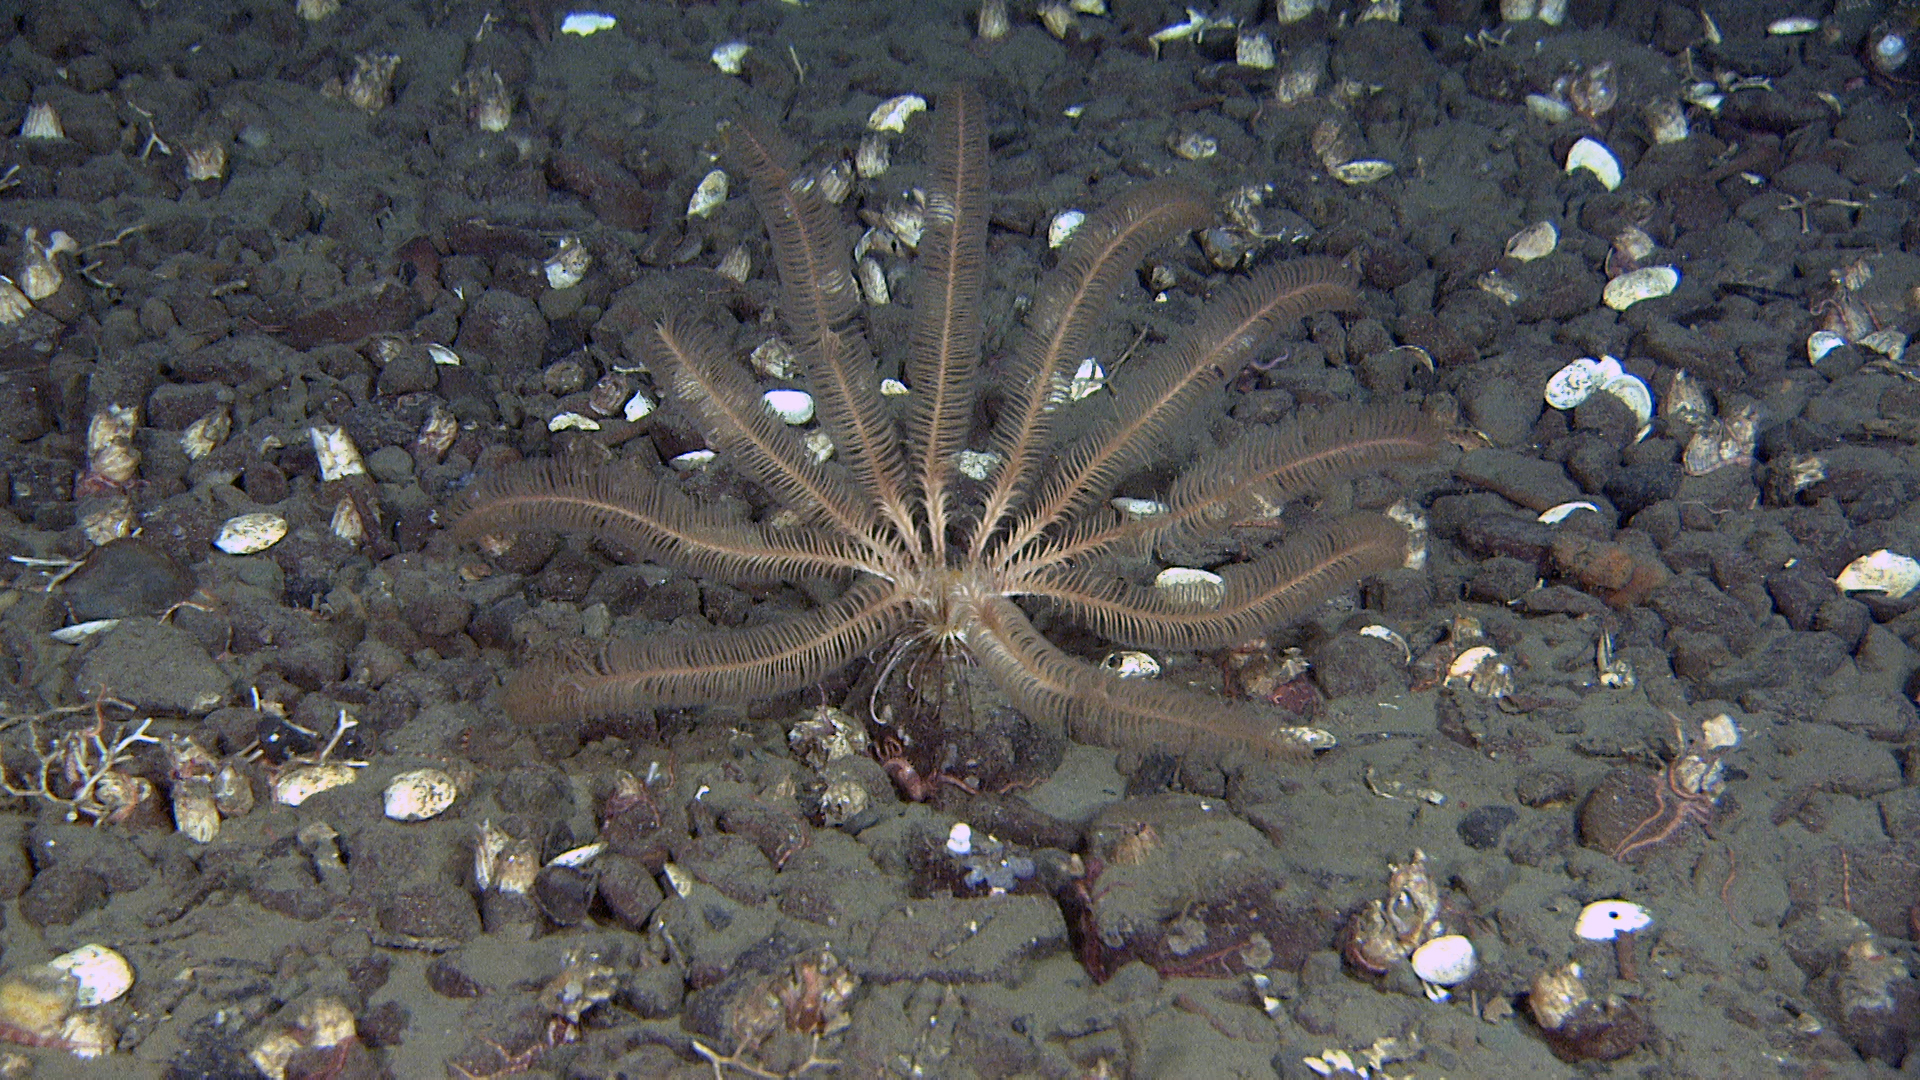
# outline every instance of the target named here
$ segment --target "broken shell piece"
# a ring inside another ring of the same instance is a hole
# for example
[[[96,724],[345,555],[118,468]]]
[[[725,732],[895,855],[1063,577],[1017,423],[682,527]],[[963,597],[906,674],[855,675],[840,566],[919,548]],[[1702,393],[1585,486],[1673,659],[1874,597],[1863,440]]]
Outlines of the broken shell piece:
[[[1358,185],[1374,183],[1392,174],[1396,168],[1393,163],[1375,159],[1363,159],[1346,162],[1330,169],[1334,176],[1343,183],[1350,185]]]
[[[80,1008],[91,1008],[114,1001],[125,995],[133,984],[135,976],[132,967],[125,957],[114,950],[98,944],[88,944],[47,961],[48,967],[71,976],[77,983],[73,1004]]]
[[[37,229],[27,228],[23,235],[24,253],[17,271],[19,288],[30,301],[39,301],[52,296],[63,284],[64,276],[55,260],[56,256],[77,251],[79,245],[62,230],[54,230],[44,245],[40,242]]]
[[[689,218],[707,218],[728,198],[729,182],[727,174],[722,169],[713,169],[705,175],[690,198],[686,213]]]
[[[1117,497],[1110,500],[1110,504],[1128,520],[1139,520],[1165,514],[1170,510],[1166,503],[1154,500],[1126,497]]]
[[[879,390],[882,397],[902,397],[910,394],[910,390],[901,380],[890,378],[881,379]]]
[[[716,455],[712,449],[696,449],[675,456],[668,461],[668,465],[677,471],[693,471],[703,468],[708,465],[715,459]]]
[[[1189,161],[1205,160],[1216,155],[1218,151],[1218,143],[1216,139],[1199,132],[1188,132],[1169,138],[1169,149],[1178,156]]]
[[[478,130],[493,133],[504,131],[510,126],[512,114],[512,98],[501,76],[491,68],[482,66],[468,72],[450,88],[456,100],[464,108],[468,118]]]
[[[287,806],[300,806],[311,797],[327,790],[354,783],[358,777],[357,769],[342,763],[321,763],[296,766],[281,773],[273,782],[272,788],[274,801]]]
[[[632,423],[637,422],[652,413],[657,405],[643,392],[636,392],[625,404],[622,411],[622,415],[627,422]]]
[[[341,427],[310,427],[310,436],[323,481],[332,482],[351,476],[364,474],[366,470],[362,456],[353,441]]]
[[[221,822],[219,809],[214,797],[211,779],[205,776],[189,776],[174,782],[170,795],[171,809],[177,832],[196,843],[209,844],[217,837]]]
[[[1573,109],[1569,104],[1559,98],[1545,94],[1534,93],[1525,96],[1525,104],[1530,114],[1550,124],[1564,123],[1573,117]]]
[[[1631,902],[1616,899],[1599,901],[1586,905],[1577,916],[1573,932],[1580,939],[1592,941],[1612,941],[1621,934],[1631,934],[1647,928],[1652,924],[1652,916],[1646,908]]]
[[[1084,222],[1086,215],[1081,211],[1070,209],[1062,211],[1053,218],[1049,225],[1048,236],[1049,247],[1057,249],[1066,243],[1075,229]]]
[[[1793,36],[1811,33],[1819,29],[1820,23],[1818,19],[1802,16],[1778,18],[1768,24],[1767,33],[1772,36]]]
[[[614,27],[617,23],[615,17],[597,12],[571,12],[562,19],[561,33],[585,37]]]
[[[1275,66],[1276,56],[1273,44],[1266,34],[1257,31],[1240,33],[1236,40],[1235,63],[1239,66],[1255,70],[1270,70]]]
[[[336,537],[350,544],[358,544],[364,537],[366,532],[364,519],[356,500],[349,495],[338,500],[329,523],[329,531]]]
[[[1161,667],[1157,660],[1147,653],[1135,650],[1124,650],[1111,653],[1102,661],[1102,668],[1122,678],[1157,678],[1161,673]]]
[[[542,265],[550,287],[557,290],[571,288],[580,282],[592,264],[592,256],[577,236],[568,236],[561,240],[556,254]]]
[[[1487,698],[1503,698],[1513,691],[1512,667],[1491,647],[1483,645],[1467,649],[1456,656],[1449,666],[1445,682],[1449,686],[1463,683],[1474,693]]]
[[[754,348],[749,356],[749,362],[759,372],[774,379],[786,380],[794,378],[798,369],[797,359],[791,347],[782,338],[770,338]]]
[[[928,107],[927,101],[919,95],[905,94],[886,100],[874,108],[869,116],[867,124],[869,129],[876,132],[903,132],[907,121],[913,114],[925,111]]]
[[[1884,329],[1858,337],[1856,344],[1879,354],[1896,363],[1901,361],[1909,340],[1907,334],[1895,329]]]
[[[1588,501],[1576,501],[1557,505],[1541,513],[1538,518],[1539,523],[1554,525],[1563,521],[1573,513],[1580,510],[1587,510],[1599,514],[1598,506]]]
[[[743,244],[732,247],[715,267],[715,272],[719,275],[740,284],[745,284],[751,276],[751,256],[746,246]]]
[[[73,624],[52,631],[49,636],[62,644],[75,644],[87,638],[117,627],[123,620],[116,618],[91,620]]]
[[[1740,732],[1737,724],[1727,713],[1722,713],[1701,722],[1702,738],[1705,750],[1709,751],[1737,746],[1740,740]]]
[[[223,443],[231,431],[231,418],[226,408],[222,406],[196,420],[185,429],[179,438],[179,444],[190,460],[199,460]]]
[[[389,103],[391,86],[400,58],[397,54],[368,51],[353,56],[354,69],[345,82],[343,95],[349,103],[368,113],[378,112]]]
[[[11,325],[23,318],[33,310],[31,304],[10,278],[0,275],[0,325]]]
[[[1603,292],[1603,299],[1607,306],[1617,311],[1623,311],[1641,301],[1663,297],[1671,294],[1677,286],[1680,278],[1678,271],[1669,266],[1656,266],[1637,269],[1621,275],[1608,282]]]
[[[1159,572],[1154,581],[1154,588],[1178,606],[1189,608],[1211,608],[1219,605],[1225,594],[1225,580],[1219,575],[1202,569],[1181,567],[1170,567]]]
[[[261,512],[236,516],[224,523],[213,544],[227,554],[242,555],[255,553],[269,548],[285,536],[289,526],[285,518],[271,512]]]
[[[1380,624],[1371,624],[1360,628],[1359,634],[1381,640],[1397,647],[1403,653],[1404,662],[1411,662],[1411,646],[1403,636],[1391,628]]]
[[[1672,144],[1684,141],[1689,136],[1689,124],[1684,111],[1678,103],[1669,99],[1660,99],[1648,103],[1643,109],[1643,114],[1655,144]]]
[[[815,413],[814,398],[805,391],[796,389],[773,389],[765,392],[762,397],[765,404],[783,423],[794,426],[803,425],[811,421]]]
[[[739,41],[730,41],[715,47],[710,54],[710,61],[723,73],[737,76],[743,71],[745,59],[752,49],[749,44]]]
[[[547,425],[550,432],[557,432],[565,430],[576,430],[590,432],[601,430],[600,423],[578,412],[567,411],[557,414],[549,420]]]
[[[1531,261],[1549,255],[1555,250],[1559,236],[1557,229],[1551,222],[1542,221],[1514,234],[1508,241],[1506,247],[1507,256],[1523,262]]]
[[[30,105],[18,134],[21,139],[61,139],[65,137],[60,119],[52,104],[42,102]]]
[[[1589,171],[1609,191],[1616,190],[1622,181],[1623,175],[1619,161],[1605,145],[1589,137],[1582,137],[1569,149],[1564,171],[1570,174],[1580,170]]]
[[[1835,579],[1836,586],[1843,592],[1880,592],[1892,599],[1902,599],[1920,585],[1920,563],[1910,557],[1885,549],[1881,549],[1853,560]]]
[[[977,481],[985,481],[997,471],[1004,459],[1000,454],[990,451],[963,450],[955,456],[955,467],[962,475]]]
[[[96,413],[90,420],[87,434],[88,466],[91,475],[115,485],[124,485],[136,477],[141,456],[132,441],[138,427],[137,408],[112,405]]]
[[[1073,401],[1082,400],[1096,393],[1106,384],[1107,376],[1102,366],[1092,357],[1083,360],[1078,367],[1068,387],[1068,398]]]
[[[458,788],[452,776],[439,769],[426,768],[401,773],[392,778],[384,792],[384,813],[387,818],[399,821],[421,821],[436,817],[450,807],[457,798]]]
[[[964,857],[972,854],[973,849],[972,838],[972,830],[969,824],[962,822],[957,822],[951,827],[946,844],[946,848],[949,853],[957,857]]]
[[[1818,363],[1826,355],[1836,349],[1847,344],[1847,339],[1841,334],[1825,330],[1815,332],[1809,336],[1806,346],[1810,363]]]
[[[871,133],[864,137],[856,149],[853,166],[856,175],[863,179],[874,179],[886,173],[890,166],[890,143],[884,135]]]

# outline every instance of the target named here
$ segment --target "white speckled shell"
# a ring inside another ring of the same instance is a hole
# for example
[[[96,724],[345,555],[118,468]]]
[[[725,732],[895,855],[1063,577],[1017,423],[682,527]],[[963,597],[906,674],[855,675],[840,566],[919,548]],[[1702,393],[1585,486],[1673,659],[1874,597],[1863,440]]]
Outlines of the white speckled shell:
[[[1843,591],[1880,592],[1895,600],[1907,596],[1920,582],[1920,561],[1884,548],[1852,560],[1835,579],[1836,586]]]
[[[131,966],[124,956],[105,946],[88,944],[48,961],[48,966],[71,975],[80,984],[73,1003],[78,1007],[89,1008],[117,1000],[131,988],[135,976]]]
[[[1619,161],[1605,145],[1591,138],[1583,137],[1570,148],[1565,165],[1565,171],[1569,173],[1585,170],[1593,174],[1608,191],[1616,190],[1622,181],[1623,175]]]
[[[214,542],[215,546],[225,553],[239,555],[255,553],[267,549],[284,537],[288,530],[288,521],[277,514],[263,512],[236,516],[224,523]]]
[[[390,819],[401,821],[420,821],[436,817],[450,807],[458,796],[458,787],[453,777],[441,770],[426,768],[400,773],[390,780],[384,792],[384,815]]]

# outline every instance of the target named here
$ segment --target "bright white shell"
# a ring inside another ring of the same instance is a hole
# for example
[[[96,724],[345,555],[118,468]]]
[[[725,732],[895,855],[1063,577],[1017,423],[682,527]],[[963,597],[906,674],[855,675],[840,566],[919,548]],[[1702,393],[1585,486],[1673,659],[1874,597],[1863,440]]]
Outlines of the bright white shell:
[[[886,100],[872,110],[868,119],[869,130],[903,132],[907,121],[914,113],[925,111],[928,107],[927,101],[919,95],[905,94]]]
[[[1811,33],[1819,29],[1819,20],[1809,17],[1800,16],[1776,19],[1769,24],[1767,29],[1768,35],[1779,36],[1791,36]]]
[[[1651,391],[1644,381],[1633,375],[1622,373],[1608,380],[1602,388],[1622,401],[1636,417],[1643,427],[1648,424],[1653,414],[1653,403]]]
[[[1102,366],[1092,356],[1082,360],[1070,382],[1068,389],[1069,399],[1075,401],[1082,400],[1098,392],[1106,384],[1107,376]]]
[[[1395,170],[1395,165],[1388,161],[1373,159],[1364,159],[1346,162],[1330,169],[1334,176],[1343,183],[1350,185],[1358,185],[1374,183],[1392,174]]]
[[[224,523],[214,542],[215,546],[227,554],[243,555],[262,551],[276,543],[287,534],[289,526],[287,520],[278,514],[261,512],[236,516]]]
[[[1359,629],[1358,634],[1384,641],[1399,648],[1405,660],[1411,661],[1411,646],[1404,637],[1392,628],[1378,624],[1370,624]]]
[[[617,25],[615,18],[606,14],[594,12],[571,12],[564,17],[561,26],[561,33],[585,37]]]
[[[1816,363],[1829,353],[1847,343],[1845,336],[1834,332],[1822,330],[1809,335],[1806,346],[1810,363]]]
[[[1561,410],[1571,409],[1586,401],[1598,387],[1603,380],[1599,365],[1592,358],[1580,358],[1571,362],[1550,378],[1545,391],[1545,400],[1551,407]]]
[[[47,966],[71,975],[79,984],[74,1001],[75,1007],[90,1008],[116,1000],[125,994],[134,983],[134,972],[126,958],[112,949],[96,944],[89,944],[57,957],[48,962]]]
[[[719,169],[713,169],[704,177],[691,196],[687,210],[687,217],[706,218],[727,200],[729,189],[729,181],[726,173]]]
[[[459,355],[451,348],[439,343],[428,343],[425,348],[433,364],[445,366],[460,366],[462,361]]]
[[[311,797],[324,791],[355,782],[359,774],[353,767],[338,763],[324,763],[315,765],[300,765],[282,772],[273,782],[273,800],[286,806],[298,806]]]
[[[364,474],[366,470],[360,451],[342,427],[310,427],[310,439],[320,467],[322,480],[328,482],[336,481],[347,476]]]
[[[1640,301],[1668,296],[1676,288],[1680,278],[1678,271],[1669,266],[1641,267],[1610,280],[1603,291],[1603,299],[1607,306],[1617,311],[1623,311]]]
[[[815,412],[814,398],[805,391],[796,389],[773,389],[763,393],[763,400],[767,407],[787,425],[804,425],[813,419]]]
[[[972,854],[972,831],[970,825],[964,822],[957,822],[951,827],[946,845],[947,850],[952,854],[959,857],[963,857]]]
[[[1557,246],[1558,236],[1557,228],[1550,222],[1542,221],[1514,234],[1508,241],[1506,247],[1507,256],[1523,262],[1532,261],[1552,253]]]
[[[1073,232],[1085,219],[1085,213],[1074,209],[1068,209],[1057,214],[1050,223],[1048,233],[1049,248],[1059,248],[1067,242]]]
[[[1471,941],[1462,935],[1444,935],[1427,941],[1414,951],[1410,959],[1414,972],[1425,982],[1440,986],[1454,986],[1470,978],[1477,968],[1476,952]]]
[[[1583,169],[1592,173],[1608,191],[1617,189],[1622,180],[1623,174],[1618,160],[1605,145],[1591,138],[1582,137],[1570,148],[1565,165],[1565,172],[1570,173]]]
[[[566,430],[595,431],[602,429],[597,421],[580,413],[570,411],[557,414],[549,420],[547,425],[551,433]]]
[[[1904,597],[1920,584],[1920,561],[1884,548],[1852,561],[1835,579],[1836,587],[1845,592],[1861,591],[1883,593],[1894,600]]]
[[[1618,899],[1600,901],[1588,904],[1579,913],[1574,926],[1574,935],[1584,940],[1597,941],[1612,940],[1620,934],[1638,932],[1652,924],[1652,915],[1641,905]]]
[[[1197,607],[1217,606],[1224,597],[1224,579],[1219,575],[1199,568],[1171,567],[1158,572],[1153,587],[1178,602]]]
[[[697,449],[677,455],[670,459],[667,464],[678,471],[690,471],[703,468],[715,460],[716,454],[712,449]]]
[[[1129,520],[1139,520],[1165,514],[1170,510],[1166,503],[1155,500],[1126,497],[1116,497],[1108,501],[1114,508]]]
[[[1701,722],[1702,737],[1705,749],[1709,751],[1737,746],[1740,740],[1740,732],[1737,724],[1727,713],[1722,713]]]
[[[1111,653],[1102,662],[1102,667],[1122,678],[1157,678],[1161,672],[1161,666],[1156,659],[1149,654],[1135,650],[1124,650]]]
[[[448,809],[458,797],[458,787],[453,777],[441,770],[426,768],[401,773],[391,779],[384,793],[384,814],[390,819],[401,821],[419,821],[433,818]]]
[[[1586,501],[1576,501],[1560,504],[1550,508],[1539,515],[1538,522],[1546,524],[1557,524],[1564,520],[1573,513],[1583,509],[1599,513],[1599,508],[1593,503]]]
[[[710,54],[710,59],[721,72],[730,75],[739,75],[743,69],[745,57],[751,52],[751,46],[744,42],[732,41],[715,47]]]
[[[909,395],[910,391],[906,385],[899,380],[891,378],[881,379],[880,392],[883,397],[897,397]]]
[[[651,414],[656,407],[655,403],[642,392],[636,392],[626,403],[623,409],[623,418],[629,422],[636,422]]]

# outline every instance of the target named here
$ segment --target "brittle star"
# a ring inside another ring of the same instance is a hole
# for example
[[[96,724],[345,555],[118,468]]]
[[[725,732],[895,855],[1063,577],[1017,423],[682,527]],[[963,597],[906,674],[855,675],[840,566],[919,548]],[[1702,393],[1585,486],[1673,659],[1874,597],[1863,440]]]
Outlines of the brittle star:
[[[1685,738],[1676,716],[1676,734],[1681,740],[1682,752],[1669,762],[1654,788],[1656,808],[1615,846],[1612,856],[1625,863],[1634,852],[1657,845],[1671,838],[1690,820],[1705,826],[1711,823],[1718,797],[1715,792],[1690,788],[1681,778],[1680,769],[1693,756],[1685,753]],[[1708,775],[1704,770],[1698,776]],[[1673,801],[1669,806],[1669,795]]]

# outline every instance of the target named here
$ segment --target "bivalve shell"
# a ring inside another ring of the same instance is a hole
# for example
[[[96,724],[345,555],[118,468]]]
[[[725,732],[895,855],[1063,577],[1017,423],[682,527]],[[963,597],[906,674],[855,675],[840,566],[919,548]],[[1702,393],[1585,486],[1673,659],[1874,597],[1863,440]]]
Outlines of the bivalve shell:
[[[202,776],[189,776],[175,782],[170,793],[171,808],[177,831],[195,843],[209,843],[218,836],[221,818],[214,795],[212,779]]]
[[[1170,567],[1159,572],[1154,579],[1154,588],[1179,605],[1191,608],[1215,608],[1225,597],[1225,580],[1219,575],[1202,569],[1182,567]]]
[[[332,482],[354,475],[363,475],[366,471],[364,461],[356,445],[343,428],[334,426],[310,428],[310,439],[320,468],[322,481]]]
[[[576,430],[589,432],[601,430],[601,426],[597,421],[578,412],[569,411],[559,413],[550,419],[547,425],[550,432],[559,432],[565,430]]]
[[[622,410],[623,418],[630,423],[637,422],[649,415],[655,410],[656,404],[643,392],[636,392],[625,404]]]
[[[289,527],[287,520],[276,513],[260,512],[236,516],[224,523],[213,544],[227,554],[242,555],[256,553],[272,546],[285,536]]]
[[[765,392],[762,396],[765,406],[784,423],[793,426],[804,425],[813,419],[815,412],[814,398],[806,391],[795,389],[773,389]]]
[[[1582,170],[1590,172],[1608,191],[1617,190],[1623,178],[1622,169],[1617,159],[1605,145],[1589,137],[1583,137],[1574,143],[1570,149],[1565,163],[1565,171],[1570,174]]]
[[[992,476],[1004,460],[1000,454],[990,451],[961,450],[955,457],[955,468],[963,475],[973,480],[984,481]]]
[[[48,961],[47,966],[73,977],[78,984],[73,1003],[78,1008],[91,1008],[114,1001],[125,995],[134,983],[135,973],[126,958],[115,950],[96,944],[88,944]]]
[[[1057,214],[1049,224],[1048,237],[1049,247],[1057,249],[1067,243],[1072,234],[1086,218],[1086,213],[1073,209],[1068,209]]]
[[[1542,221],[1514,234],[1508,241],[1506,247],[1507,256],[1522,262],[1532,261],[1550,254],[1556,249],[1559,236],[1557,229],[1551,222]]]
[[[1809,336],[1806,346],[1810,363],[1817,363],[1834,350],[1847,344],[1847,339],[1841,334],[1825,330],[1815,332]]]
[[[666,463],[673,469],[684,472],[697,470],[706,467],[717,457],[716,452],[710,449],[696,449],[675,456]]]
[[[1343,183],[1350,185],[1370,184],[1385,178],[1395,172],[1395,165],[1387,161],[1375,159],[1363,159],[1346,162],[1333,167],[1331,171],[1335,177]]]
[[[286,806],[299,806],[313,796],[331,789],[353,783],[358,779],[358,771],[352,767],[338,762],[296,766],[281,773],[272,784],[274,801]]]
[[[739,41],[730,41],[715,47],[710,54],[710,61],[722,72],[729,75],[739,75],[743,71],[745,59],[752,49],[749,44]]]
[[[706,174],[698,185],[690,198],[686,213],[689,218],[707,218],[726,201],[729,191],[729,178],[723,169],[713,169]]]
[[[563,34],[586,37],[614,27],[617,23],[614,17],[603,13],[582,11],[569,13],[562,19],[561,30]]]
[[[1855,559],[1835,578],[1835,585],[1843,592],[1879,592],[1893,599],[1903,598],[1920,585],[1920,561],[1884,548]]]
[[[1414,950],[1410,959],[1414,972],[1423,982],[1440,987],[1450,987],[1466,981],[1477,969],[1476,951],[1471,941],[1463,935],[1443,935],[1429,940]]]
[[[1594,902],[1585,906],[1577,916],[1573,933],[1580,939],[1594,941],[1611,941],[1621,934],[1635,933],[1650,926],[1653,920],[1649,911],[1641,905],[1622,900],[1615,899]]]
[[[440,769],[424,768],[405,772],[392,777],[384,792],[384,813],[387,818],[399,821],[422,821],[438,816],[453,804],[458,794],[458,786],[453,777]]]
[[[929,107],[925,98],[914,94],[906,94],[891,98],[881,103],[872,110],[867,123],[870,130],[878,132],[884,131],[903,132],[908,119],[915,113],[924,111]]]
[[[1157,678],[1161,673],[1161,666],[1157,660],[1149,654],[1135,650],[1124,650],[1111,653],[1101,662],[1103,668],[1122,678]]]
[[[1575,408],[1589,398],[1598,388],[1604,377],[1598,364],[1592,358],[1579,358],[1569,363],[1548,380],[1545,392],[1546,403],[1555,409],[1564,410]]]
[[[1610,280],[1603,292],[1603,299],[1607,306],[1617,311],[1623,311],[1638,302],[1670,295],[1677,287],[1680,277],[1678,271],[1669,266],[1641,267]]]

